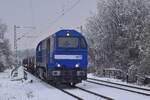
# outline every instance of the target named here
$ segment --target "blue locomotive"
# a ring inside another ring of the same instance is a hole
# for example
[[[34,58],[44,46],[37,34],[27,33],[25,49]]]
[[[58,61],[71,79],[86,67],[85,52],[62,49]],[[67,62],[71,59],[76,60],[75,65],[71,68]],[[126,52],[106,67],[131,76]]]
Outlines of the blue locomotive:
[[[38,75],[40,78],[44,78],[49,81],[56,83],[69,83],[70,85],[74,85],[81,82],[82,80],[86,80],[87,78],[87,73],[88,55],[87,42],[82,34],[74,30],[61,30],[43,40],[37,45],[36,52],[36,71]]]

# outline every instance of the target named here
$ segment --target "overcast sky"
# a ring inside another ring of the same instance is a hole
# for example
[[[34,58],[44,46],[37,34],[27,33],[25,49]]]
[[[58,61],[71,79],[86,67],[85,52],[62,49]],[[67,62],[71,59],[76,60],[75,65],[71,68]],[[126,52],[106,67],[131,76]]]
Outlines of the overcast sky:
[[[22,38],[19,42],[18,40],[19,49],[22,49],[35,48],[38,42],[51,34],[61,29],[61,28],[70,29],[75,29],[81,25],[83,25],[86,23],[86,19],[91,16],[91,12],[95,12],[96,10],[96,4],[98,0],[0,0],[0,18],[2,21],[8,25],[8,31],[5,37],[9,38],[12,45],[13,45],[13,27],[14,25],[23,26],[34,26],[37,28],[35,29],[28,29],[18,28],[17,31],[19,33],[18,37],[19,37],[23,34],[25,34],[28,36],[36,36],[36,37],[28,39],[26,38]]]

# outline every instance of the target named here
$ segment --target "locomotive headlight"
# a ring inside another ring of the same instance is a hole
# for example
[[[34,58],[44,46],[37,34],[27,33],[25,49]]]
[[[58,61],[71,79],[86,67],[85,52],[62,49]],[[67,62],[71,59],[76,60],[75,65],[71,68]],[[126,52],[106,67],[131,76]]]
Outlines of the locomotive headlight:
[[[57,64],[57,67],[61,67],[61,65],[59,64]]]
[[[78,68],[79,66],[79,64],[76,64],[75,67]]]
[[[69,32],[68,34],[67,32],[67,36],[70,36]]]

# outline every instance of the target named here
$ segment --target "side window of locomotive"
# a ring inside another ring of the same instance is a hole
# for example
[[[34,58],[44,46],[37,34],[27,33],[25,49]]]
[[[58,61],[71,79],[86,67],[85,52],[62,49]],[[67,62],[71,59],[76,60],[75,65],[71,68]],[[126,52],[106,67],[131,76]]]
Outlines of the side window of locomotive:
[[[86,48],[87,46],[86,42],[84,38],[81,38],[80,47],[82,48]]]
[[[50,37],[50,63],[54,62],[53,61],[53,50],[54,42],[54,38],[52,37]]]
[[[54,43],[54,38],[52,36],[50,39],[50,47],[51,53],[53,51]]]
[[[38,50],[40,53],[41,49],[41,43],[38,47]]]
[[[51,38],[47,39],[47,52],[50,52],[50,39]]]
[[[46,50],[46,41],[43,41],[42,44],[42,50]]]

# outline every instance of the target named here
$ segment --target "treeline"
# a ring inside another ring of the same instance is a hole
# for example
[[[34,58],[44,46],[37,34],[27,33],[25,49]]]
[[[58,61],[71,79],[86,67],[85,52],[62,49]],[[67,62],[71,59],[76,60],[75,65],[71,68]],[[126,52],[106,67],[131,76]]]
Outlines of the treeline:
[[[97,72],[101,74],[103,69],[106,68],[115,68],[120,69],[124,71],[124,73],[128,73],[128,71],[132,69],[136,71],[135,74],[146,75],[150,75],[150,1],[148,0],[100,0],[97,5],[97,12],[90,17],[89,17],[86,25],[86,29],[85,31],[89,46],[89,57],[91,65],[93,69],[93,71]]]
[[[33,47],[32,49],[28,49],[20,50],[18,52],[18,56],[21,61],[24,59],[28,58],[29,57],[35,57],[36,55],[36,51]]]

